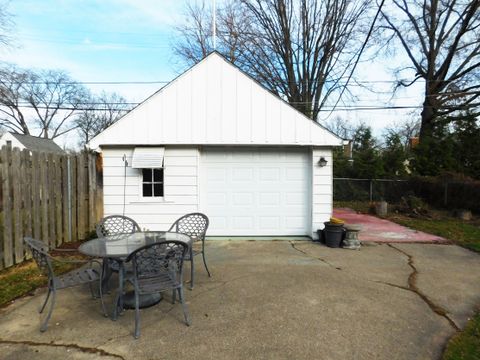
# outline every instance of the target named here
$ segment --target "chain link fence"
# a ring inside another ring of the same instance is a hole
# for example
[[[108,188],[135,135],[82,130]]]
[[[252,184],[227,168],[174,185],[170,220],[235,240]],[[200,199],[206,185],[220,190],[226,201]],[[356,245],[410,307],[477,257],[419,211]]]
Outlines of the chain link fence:
[[[407,180],[379,179],[365,179],[343,178],[334,178],[334,184],[333,188],[335,201],[369,201],[371,202],[384,200],[388,202],[395,202],[407,193],[412,191],[412,184]]]
[[[475,212],[480,213],[480,181],[455,181],[429,177],[415,177],[408,180],[380,179],[334,178],[333,193],[334,201],[359,201],[374,202],[384,200],[393,204],[399,203],[402,197],[415,196],[420,198],[428,204],[439,208],[454,209],[467,209]]]

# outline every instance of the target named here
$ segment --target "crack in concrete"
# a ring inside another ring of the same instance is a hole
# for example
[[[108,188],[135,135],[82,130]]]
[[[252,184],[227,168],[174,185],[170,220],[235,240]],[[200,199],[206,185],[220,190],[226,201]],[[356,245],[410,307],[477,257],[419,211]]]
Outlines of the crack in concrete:
[[[386,285],[397,288],[408,291],[411,291],[411,289],[407,287],[395,284],[388,282],[381,281],[375,280],[372,282],[376,283]]]
[[[408,264],[412,270],[408,278],[408,287],[404,287],[393,284],[388,283],[384,283],[384,284],[395,287],[410,291],[414,293],[420,297],[429,307],[433,312],[442,317],[446,319],[449,323],[456,331],[460,331],[459,326],[449,317],[447,312],[444,308],[439,305],[435,303],[426,295],[419,289],[416,283],[418,271],[414,264],[413,256],[389,243],[388,246],[392,248],[406,256],[408,260]]]
[[[293,249],[305,255],[306,256],[316,260],[318,260],[337,270],[342,270],[342,268],[341,267],[337,267],[332,264],[324,259],[310,255],[310,254],[303,250],[299,249],[293,241],[289,241],[290,244]]]
[[[85,353],[88,353],[103,356],[109,356],[125,360],[123,356],[116,354],[110,353],[104,350],[96,348],[89,347],[85,347],[75,344],[61,344],[50,342],[38,342],[23,340],[20,341],[0,339],[0,344],[28,345],[29,346],[40,346],[55,347],[75,349]]]
[[[255,275],[253,274],[247,274],[249,275],[244,275],[233,278],[229,280],[222,281],[217,285],[200,292],[195,293],[195,295],[191,296],[190,299],[194,299],[208,292],[213,291],[220,288],[225,286],[230,283],[235,281],[253,276]]]

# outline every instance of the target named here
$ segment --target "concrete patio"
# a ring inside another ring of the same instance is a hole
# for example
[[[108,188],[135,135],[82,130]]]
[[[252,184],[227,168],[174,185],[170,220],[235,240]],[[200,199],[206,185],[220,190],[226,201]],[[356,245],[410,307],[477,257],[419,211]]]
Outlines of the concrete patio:
[[[363,230],[359,234],[359,240],[363,242],[398,243],[450,243],[447,239],[431,234],[416,230],[400,225],[388,220],[371,215],[356,212],[356,211],[349,208],[335,208],[332,215],[339,218],[350,224],[357,224],[361,225]]]
[[[48,332],[40,333],[37,309],[43,299],[44,289],[38,291],[36,295],[24,298],[0,311],[0,354],[2,359],[52,359],[59,358],[80,359],[247,359],[251,358],[276,359],[437,359],[447,341],[458,329],[463,327],[480,301],[480,256],[454,245],[420,244],[383,244],[363,246],[360,251],[327,248],[319,244],[305,241],[220,241],[207,243],[207,256],[213,277],[209,279],[198,261],[196,288],[185,293],[193,323],[189,328],[182,321],[181,307],[165,301],[141,312],[141,338],[133,340],[134,312],[128,311],[115,322],[101,315],[99,301],[90,300],[87,288],[60,291]]]

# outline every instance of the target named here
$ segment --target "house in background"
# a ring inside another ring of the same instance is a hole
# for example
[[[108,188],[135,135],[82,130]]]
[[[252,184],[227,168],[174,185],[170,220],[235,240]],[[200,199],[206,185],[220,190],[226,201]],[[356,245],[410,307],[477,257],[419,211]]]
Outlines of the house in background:
[[[230,237],[238,236],[261,237],[307,236],[316,237],[316,231],[330,218],[332,211],[332,147],[342,146],[342,140],[274,95],[214,51],[207,57],[147,99],[117,122],[91,140],[88,147],[103,154],[104,215],[122,214],[125,194],[125,214],[138,222],[142,228],[153,230],[166,230],[176,218],[187,213],[201,211],[210,218],[209,236]],[[125,169],[124,154],[128,164]]]
[[[1,136],[0,141],[0,147],[5,146],[9,140],[12,144],[12,148],[19,148],[20,150],[27,149],[32,151],[53,153],[63,155],[65,154],[65,151],[52,140],[33,136],[7,132]]]

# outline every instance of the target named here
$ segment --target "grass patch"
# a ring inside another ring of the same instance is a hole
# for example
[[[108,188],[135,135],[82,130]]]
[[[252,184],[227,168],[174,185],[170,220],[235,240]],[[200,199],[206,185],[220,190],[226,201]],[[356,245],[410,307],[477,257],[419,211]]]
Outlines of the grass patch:
[[[450,218],[438,219],[433,219],[411,218],[406,216],[396,215],[391,215],[386,218],[392,221],[411,228],[443,237],[452,241],[459,245],[475,251],[480,252],[480,227],[476,225],[457,219]]]
[[[33,261],[29,261],[9,268],[0,273],[0,306],[4,306],[19,297],[29,293],[38,287],[46,284],[46,278],[41,275]]]
[[[464,330],[456,335],[450,340],[442,357],[443,360],[475,360],[480,359],[480,314],[478,314],[470,320]]]
[[[47,277],[41,274],[41,273],[33,260],[29,260],[19,264],[8,268],[4,270],[0,271],[0,307],[6,306],[14,300],[31,293],[37,288],[47,284]],[[62,274],[82,265],[77,263],[67,263],[53,262],[55,274]],[[74,260],[85,259],[85,257],[75,252],[62,253],[54,252],[54,256],[58,258]],[[62,247],[66,248],[72,246],[73,243]]]

